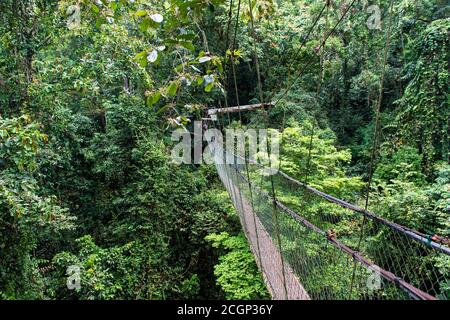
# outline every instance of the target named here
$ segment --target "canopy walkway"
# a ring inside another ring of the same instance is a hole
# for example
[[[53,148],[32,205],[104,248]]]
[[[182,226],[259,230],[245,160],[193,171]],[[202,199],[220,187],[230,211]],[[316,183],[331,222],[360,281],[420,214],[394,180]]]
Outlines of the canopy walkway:
[[[418,232],[392,222],[347,202],[334,197],[302,183],[280,171],[275,174],[276,185],[279,196],[275,198],[270,193],[268,169],[255,162],[242,164],[242,157],[235,154],[226,153],[222,147],[216,144],[214,154],[217,171],[233,202],[254,256],[273,299],[412,299],[434,300],[440,295],[442,287],[449,280],[432,264],[436,259],[445,256],[450,262],[450,248]],[[345,223],[353,225],[357,231],[362,225],[364,219],[367,219],[363,241],[359,251],[355,250],[357,240],[352,230],[339,234],[329,233],[337,229]],[[371,244],[377,236],[385,240],[381,248],[372,247]],[[302,199],[302,204],[295,204],[292,200],[292,195]],[[330,212],[324,212],[322,208],[329,208]],[[246,165],[250,174],[246,175]],[[400,254],[405,260],[399,260]]]
[[[308,184],[309,167],[302,182],[282,171],[281,160],[277,170],[272,167],[269,144],[267,147],[269,166],[265,167],[243,153],[228,150],[218,141],[208,141],[213,147],[211,151],[217,171],[234,204],[255,259],[271,294],[274,299],[374,299],[416,299],[425,300],[448,299],[450,280],[448,269],[450,262],[450,249],[439,236],[425,234],[388,220],[368,210],[370,192],[375,160],[377,156],[380,132],[380,115],[392,25],[393,0],[391,0],[378,99],[374,124],[373,141],[364,208],[330,195]],[[264,97],[256,45],[256,40],[251,1],[249,1],[250,30],[254,39],[253,47],[255,68],[258,82],[259,104],[240,106],[234,55],[230,54],[230,60],[237,107],[229,107],[226,94],[223,108],[209,109],[207,115],[214,125],[220,122],[220,116],[226,114],[230,125],[230,113],[239,113],[239,122],[242,126],[241,112],[262,109],[266,130],[270,127],[267,108],[275,108],[292,88],[296,82],[315,61],[314,55],[306,60],[294,78],[286,81],[288,86],[276,99]],[[325,45],[358,0],[353,0],[346,6],[336,24],[328,30],[328,13],[331,7],[331,0],[324,0],[324,5],[303,38],[297,53],[300,54],[313,30],[325,14],[326,18],[324,35],[317,50],[320,56],[320,67],[323,67]],[[236,37],[241,1],[238,1],[234,38],[231,46],[226,46],[232,54],[236,46]],[[230,0],[227,40],[232,18],[234,0]],[[313,128],[309,147],[308,164],[312,162]],[[226,90],[228,79],[224,85]]]

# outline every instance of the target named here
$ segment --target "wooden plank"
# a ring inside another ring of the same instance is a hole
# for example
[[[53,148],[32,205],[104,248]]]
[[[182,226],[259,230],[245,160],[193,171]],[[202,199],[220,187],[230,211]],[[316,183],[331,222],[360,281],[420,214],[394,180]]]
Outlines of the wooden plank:
[[[309,300],[311,299],[301,283],[299,279],[287,261],[284,261],[285,279],[282,272],[281,254],[273,241],[271,236],[267,231],[261,222],[258,216],[253,212],[252,208],[247,199],[245,199],[239,191],[237,186],[230,180],[230,186],[236,194],[241,196],[239,200],[243,202],[238,211],[242,211],[240,215],[240,219],[252,252],[255,257],[255,261],[263,276],[264,280],[273,300]],[[286,280],[287,297],[284,287],[284,279]],[[258,249],[257,242],[259,242],[260,253]],[[236,208],[239,206],[235,204]]]
[[[229,113],[236,113],[242,111],[247,111],[257,109],[261,109],[267,107],[273,107],[273,103],[266,103],[262,104],[256,104],[237,106],[225,108],[218,108],[208,109],[208,115],[224,114]]]

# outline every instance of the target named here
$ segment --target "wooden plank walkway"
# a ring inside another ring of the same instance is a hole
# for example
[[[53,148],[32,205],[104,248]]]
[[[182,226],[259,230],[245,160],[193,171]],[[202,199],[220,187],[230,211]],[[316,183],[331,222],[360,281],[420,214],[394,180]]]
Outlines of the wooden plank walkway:
[[[241,212],[240,217],[241,223],[244,227],[245,233],[259,268],[263,275],[264,280],[271,295],[274,300],[310,300],[310,297],[288,263],[284,260],[284,265],[286,284],[286,291],[283,282],[283,278],[281,256],[277,246],[272,239],[272,238],[263,225],[257,215],[255,215],[248,200],[244,198],[235,185],[230,181],[231,188],[235,190],[228,190],[234,193],[234,199],[239,198],[235,196],[239,194],[241,199],[237,199],[240,203],[235,204],[237,210]]]
[[[273,103],[266,103],[264,104],[257,104],[247,105],[237,106],[225,108],[216,108],[208,109],[207,113],[208,113],[209,116],[220,114],[233,113],[241,112],[258,109],[268,108],[273,107]]]
[[[239,217],[252,252],[256,262],[262,274],[267,287],[271,295],[273,300],[310,300],[310,297],[291,267],[285,260],[284,263],[284,277],[283,274],[283,265],[278,247],[274,242],[271,236],[260,220],[257,213],[253,212],[251,202],[239,191],[239,186],[235,184],[233,177],[237,178],[237,174],[236,168],[228,164],[224,164],[224,159],[220,153],[213,154],[218,174],[228,192]],[[230,160],[227,153],[225,159]]]

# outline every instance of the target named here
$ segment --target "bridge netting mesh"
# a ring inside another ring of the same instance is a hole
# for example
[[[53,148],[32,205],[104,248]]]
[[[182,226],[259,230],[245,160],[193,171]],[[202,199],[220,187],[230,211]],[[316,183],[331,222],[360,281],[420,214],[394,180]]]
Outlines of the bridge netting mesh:
[[[217,144],[214,159],[218,173],[230,196],[238,214],[252,251],[273,299],[312,299],[316,300],[369,299],[377,300],[430,299],[448,299],[450,259],[448,248],[437,244],[413,231],[385,220],[348,203],[334,198],[299,182],[280,171],[273,172],[258,164],[244,161],[234,154],[227,153]],[[276,193],[271,189],[270,177],[271,173]],[[360,234],[362,223],[364,232]],[[358,247],[358,238],[362,240]]]

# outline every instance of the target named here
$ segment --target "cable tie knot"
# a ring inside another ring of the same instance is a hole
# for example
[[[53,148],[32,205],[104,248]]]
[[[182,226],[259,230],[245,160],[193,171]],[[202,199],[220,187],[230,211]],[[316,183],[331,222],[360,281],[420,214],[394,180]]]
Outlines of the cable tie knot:
[[[403,279],[397,276],[394,278],[394,282],[396,285],[400,285],[400,283]]]

